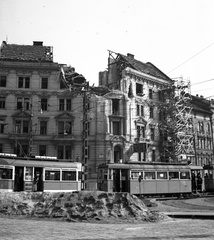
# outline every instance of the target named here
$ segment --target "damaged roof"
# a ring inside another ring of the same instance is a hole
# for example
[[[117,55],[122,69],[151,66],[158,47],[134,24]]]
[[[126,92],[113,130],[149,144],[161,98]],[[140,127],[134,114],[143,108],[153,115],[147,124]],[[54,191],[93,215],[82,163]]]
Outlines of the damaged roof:
[[[193,111],[198,111],[203,112],[208,114],[212,114],[212,112],[210,108],[210,101],[202,97],[197,96],[193,96],[192,94],[191,99],[191,105],[193,109]]]
[[[126,56],[122,54],[118,54],[118,58],[121,60],[126,61],[124,62],[128,63],[129,67],[133,68],[133,69],[146,74],[163,79],[168,81],[172,81],[172,79],[171,79],[154,65],[151,63],[150,62],[144,63],[140,61],[135,59],[134,56],[134,55],[128,53],[127,56]]]
[[[8,60],[27,61],[38,61],[53,62],[53,58],[52,47],[48,46],[43,46],[43,42],[35,41],[34,40],[33,45],[22,45],[12,44],[8,44],[4,41],[3,40],[0,50],[0,60]]]

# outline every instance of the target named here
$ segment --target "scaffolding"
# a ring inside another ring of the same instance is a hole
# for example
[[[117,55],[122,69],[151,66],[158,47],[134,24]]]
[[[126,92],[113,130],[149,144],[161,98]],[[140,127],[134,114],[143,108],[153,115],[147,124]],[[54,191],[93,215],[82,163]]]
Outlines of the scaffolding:
[[[161,104],[159,110],[162,114],[162,118],[159,125],[160,137],[160,146],[161,160],[167,162],[177,162],[184,161],[188,162],[189,157],[194,155],[194,138],[192,118],[192,108],[190,103],[191,99],[190,86],[190,81],[186,80],[183,80],[183,78],[174,79],[174,85],[167,89],[162,90],[165,102]]]

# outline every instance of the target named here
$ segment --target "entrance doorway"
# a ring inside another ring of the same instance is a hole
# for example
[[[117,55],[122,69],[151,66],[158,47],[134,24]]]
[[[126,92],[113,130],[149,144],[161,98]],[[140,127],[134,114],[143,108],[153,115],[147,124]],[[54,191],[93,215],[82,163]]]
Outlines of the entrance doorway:
[[[15,167],[15,176],[14,187],[14,191],[24,191],[24,167]]]
[[[34,172],[34,191],[43,191],[43,168],[35,167]]]

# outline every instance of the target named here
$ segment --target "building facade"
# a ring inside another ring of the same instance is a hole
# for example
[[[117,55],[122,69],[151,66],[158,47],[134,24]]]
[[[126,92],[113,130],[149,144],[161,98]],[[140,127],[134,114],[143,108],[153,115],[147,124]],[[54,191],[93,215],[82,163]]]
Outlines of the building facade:
[[[93,116],[89,121],[90,131],[88,140],[89,152],[89,159],[87,169],[88,173],[88,189],[96,189],[97,175],[96,169],[99,164],[106,163],[123,163],[131,161],[160,161],[159,148],[159,132],[158,125],[160,116],[158,104],[162,104],[163,99],[160,90],[167,88],[174,82],[151,63],[143,63],[135,59],[132,54],[124,55],[110,52],[108,62],[108,71],[100,72],[99,77],[99,87],[103,86],[108,87],[109,91],[101,96],[91,94],[92,101],[90,101],[90,106],[89,113],[94,111]]]
[[[1,46],[0,59],[0,153],[6,153],[17,154],[17,156],[51,156],[71,161],[75,161],[81,157],[82,151],[82,138],[80,133],[83,129],[82,122],[82,96],[77,96],[73,97],[70,90],[65,87],[60,69],[64,66],[53,61],[52,51],[52,47],[44,46],[42,42],[36,42],[32,45],[24,45],[8,44],[4,41]]]

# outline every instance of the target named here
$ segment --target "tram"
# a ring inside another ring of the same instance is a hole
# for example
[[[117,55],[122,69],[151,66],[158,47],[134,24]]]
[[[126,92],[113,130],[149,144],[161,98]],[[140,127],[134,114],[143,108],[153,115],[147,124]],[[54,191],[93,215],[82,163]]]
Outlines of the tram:
[[[34,158],[30,158],[18,157],[14,154],[0,154],[0,191],[10,192],[19,191],[30,191],[53,192],[68,192],[77,191],[81,190],[81,178],[82,164],[78,162],[70,162],[63,160],[59,160],[54,157],[45,157],[35,156]]]
[[[102,191],[113,192],[128,192],[132,194],[139,195],[172,195],[189,194],[192,192],[191,185],[191,170],[188,164],[177,164],[161,163],[153,162],[155,163],[137,162],[130,162],[128,163],[117,163],[103,164],[98,167],[98,189]]]

